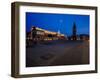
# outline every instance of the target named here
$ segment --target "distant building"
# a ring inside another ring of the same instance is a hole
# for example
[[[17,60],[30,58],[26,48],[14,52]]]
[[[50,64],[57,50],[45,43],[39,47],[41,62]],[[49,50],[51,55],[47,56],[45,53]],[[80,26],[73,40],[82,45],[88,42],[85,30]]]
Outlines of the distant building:
[[[80,40],[89,40],[89,35],[87,34],[81,34],[80,36]]]
[[[76,35],[76,40],[89,40],[89,35],[87,34],[79,34],[81,35]],[[68,40],[73,40],[73,37],[72,36],[68,36]]]

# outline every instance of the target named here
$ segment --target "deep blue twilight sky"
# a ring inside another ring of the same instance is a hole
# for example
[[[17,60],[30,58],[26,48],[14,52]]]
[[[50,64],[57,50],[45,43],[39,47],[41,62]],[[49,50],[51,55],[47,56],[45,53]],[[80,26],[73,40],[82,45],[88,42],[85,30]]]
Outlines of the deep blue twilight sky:
[[[26,12],[26,31],[29,32],[32,26],[36,26],[43,29],[55,32],[59,32],[57,31],[60,30],[60,33],[64,34],[69,36],[72,35],[72,31],[73,25],[75,22],[77,30],[77,34],[89,34],[90,19],[89,15],[81,15],[67,14],[60,14],[46,13],[40,13]]]

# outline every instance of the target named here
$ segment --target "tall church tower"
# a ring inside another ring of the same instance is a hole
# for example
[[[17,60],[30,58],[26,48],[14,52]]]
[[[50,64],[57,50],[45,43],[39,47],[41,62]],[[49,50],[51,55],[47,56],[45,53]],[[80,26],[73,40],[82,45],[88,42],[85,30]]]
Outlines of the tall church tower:
[[[73,40],[77,40],[77,36],[76,32],[77,34],[76,24],[74,23],[72,31],[73,31],[73,35],[72,36]]]

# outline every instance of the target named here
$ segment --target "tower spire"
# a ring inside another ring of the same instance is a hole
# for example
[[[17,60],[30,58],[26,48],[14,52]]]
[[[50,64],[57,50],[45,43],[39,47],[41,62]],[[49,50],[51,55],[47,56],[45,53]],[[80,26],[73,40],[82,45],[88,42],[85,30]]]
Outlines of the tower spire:
[[[76,40],[77,36],[76,37],[77,33],[76,35],[77,31],[76,24],[74,22],[73,26],[73,30],[72,28],[73,33],[72,38],[73,36],[73,40]]]
[[[60,34],[60,29],[58,29],[58,34]]]

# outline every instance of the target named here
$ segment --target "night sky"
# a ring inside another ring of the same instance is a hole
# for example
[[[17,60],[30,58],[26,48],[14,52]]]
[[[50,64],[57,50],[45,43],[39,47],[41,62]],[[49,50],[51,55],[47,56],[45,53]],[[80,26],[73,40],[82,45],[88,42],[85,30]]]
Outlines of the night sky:
[[[89,34],[89,30],[90,22],[89,24],[90,20],[90,16],[88,15],[81,15],[67,14],[60,14],[56,13],[58,14],[48,13],[40,13],[26,12],[26,32],[29,32],[32,26],[36,26],[43,29],[55,32],[58,32],[59,29],[60,33],[64,34],[68,36],[72,35],[72,30],[74,23],[76,24],[77,32],[77,34]]]

